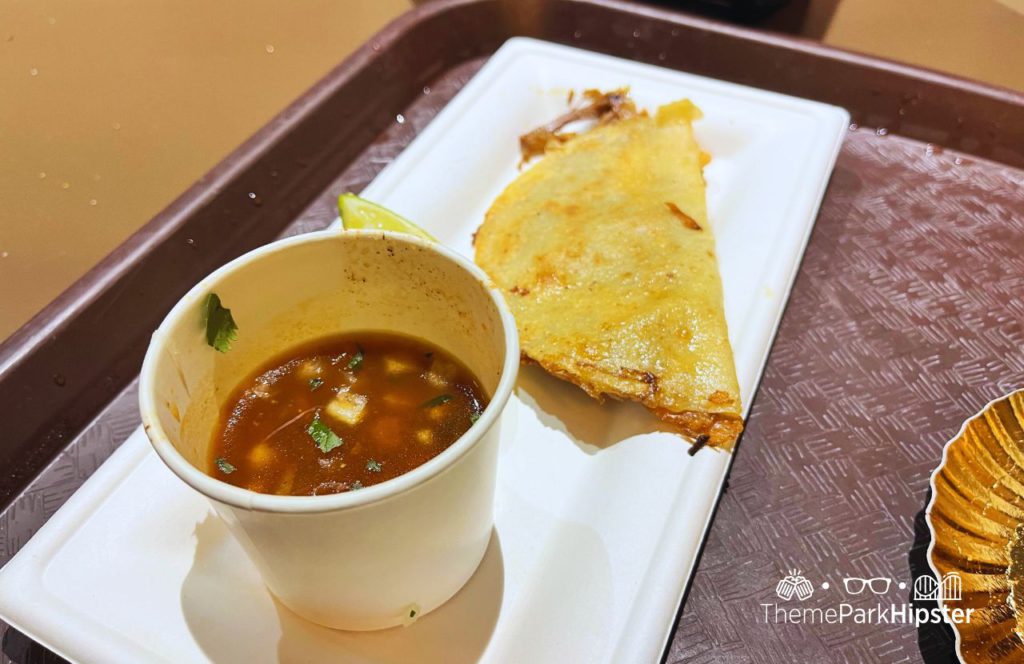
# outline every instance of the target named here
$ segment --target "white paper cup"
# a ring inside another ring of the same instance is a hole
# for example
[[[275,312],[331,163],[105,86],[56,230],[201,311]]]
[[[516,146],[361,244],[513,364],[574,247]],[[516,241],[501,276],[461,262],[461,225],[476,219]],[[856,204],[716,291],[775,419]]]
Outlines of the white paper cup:
[[[468,581],[483,558],[491,533],[500,416],[513,388],[520,360],[515,324],[501,296],[474,264],[441,246],[406,235],[375,231],[333,231],[302,235],[265,246],[236,259],[200,282],[175,306],[152,337],[139,382],[143,425],[156,452],[174,473],[209,500],[253,560],[273,594],[296,613],[316,623],[341,629],[372,630],[405,623],[442,605]],[[413,335],[440,346],[465,363],[480,380],[491,401],[479,420],[458,440],[430,461],[396,478],[357,491],[313,497],[258,494],[223,482],[204,473],[221,405],[238,383],[266,360],[299,343],[327,335],[358,330],[385,330]],[[238,324],[238,338],[224,354],[207,345],[202,311],[209,293],[217,293]]]

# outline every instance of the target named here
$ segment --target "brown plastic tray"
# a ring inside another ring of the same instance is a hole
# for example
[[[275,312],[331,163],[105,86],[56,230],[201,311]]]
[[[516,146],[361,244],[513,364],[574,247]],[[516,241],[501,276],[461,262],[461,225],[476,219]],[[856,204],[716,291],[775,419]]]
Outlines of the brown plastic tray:
[[[0,347],[0,564],[5,563],[138,424],[134,382],[150,334],[174,302],[198,279],[230,259],[277,237],[323,227],[336,217],[335,196],[345,190],[359,190],[422,129],[508,37],[525,35],[844,106],[855,122],[842,150],[778,335],[724,494],[666,657],[667,661],[818,662],[948,661],[952,654],[950,631],[898,625],[790,625],[765,622],[761,603],[773,601],[775,584],[788,569],[798,568],[817,585],[826,579],[838,590],[843,575],[889,576],[909,582],[923,568],[928,536],[922,517],[930,473],[962,421],[990,399],[1024,382],[1024,96],[947,76],[654,8],[601,0],[443,1],[420,6],[388,26],[192,187]],[[5,630],[0,663],[57,661],[56,657],[15,631]],[[838,602],[841,596],[820,591],[810,602]]]

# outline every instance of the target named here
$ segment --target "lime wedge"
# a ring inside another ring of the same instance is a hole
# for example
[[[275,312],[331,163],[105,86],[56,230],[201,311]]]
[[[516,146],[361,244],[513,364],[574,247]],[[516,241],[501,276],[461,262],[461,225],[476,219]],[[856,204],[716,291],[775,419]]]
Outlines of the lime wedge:
[[[339,212],[344,229],[370,229],[385,230],[405,233],[436,242],[437,240],[423,229],[396,213],[382,206],[351,193],[339,195],[338,204]]]

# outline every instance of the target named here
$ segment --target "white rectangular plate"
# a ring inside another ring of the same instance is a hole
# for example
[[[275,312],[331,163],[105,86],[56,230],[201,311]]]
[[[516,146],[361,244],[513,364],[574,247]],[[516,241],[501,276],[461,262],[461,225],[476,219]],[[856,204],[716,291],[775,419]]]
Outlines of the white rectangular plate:
[[[173,476],[152,453],[138,430],[0,572],[0,616],[71,660],[86,662],[264,662],[279,661],[392,662],[653,662],[661,654],[730,462],[730,455],[709,449],[688,457],[686,444],[634,404],[596,404],[575,387],[525,366],[509,408],[500,454],[495,538],[479,572],[453,601],[409,627],[362,634],[330,631],[305,622],[273,602],[245,555],[204,501]],[[425,130],[363,193],[411,218],[454,249],[471,255],[471,237],[491,202],[516,175],[518,135],[562,113],[569,89],[631,87],[636,102],[647,108],[688,96],[706,115],[695,125],[699,141],[714,158],[706,170],[710,219],[716,233],[729,327],[744,404],[751,400],[847,125],[849,115],[839,108],[528,39],[508,41]]]

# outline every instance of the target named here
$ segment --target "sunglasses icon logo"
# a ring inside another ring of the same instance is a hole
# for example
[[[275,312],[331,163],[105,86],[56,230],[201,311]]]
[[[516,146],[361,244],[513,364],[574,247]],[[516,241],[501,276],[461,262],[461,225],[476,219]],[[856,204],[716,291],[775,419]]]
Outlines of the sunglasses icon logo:
[[[874,595],[882,595],[888,592],[893,579],[886,577],[865,578],[857,577],[845,577],[843,581],[846,592],[851,595],[857,595],[862,594],[868,588]]]

